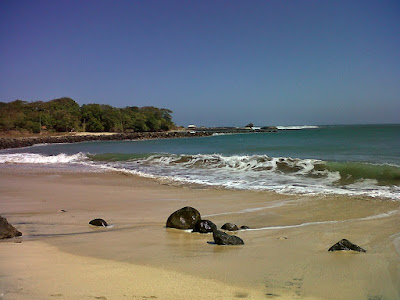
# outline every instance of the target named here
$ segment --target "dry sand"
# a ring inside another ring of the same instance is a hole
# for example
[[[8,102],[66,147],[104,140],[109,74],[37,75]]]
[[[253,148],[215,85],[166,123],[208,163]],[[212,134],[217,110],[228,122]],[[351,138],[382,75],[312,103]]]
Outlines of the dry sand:
[[[0,299],[236,299],[400,299],[400,276],[399,243],[400,235],[399,202],[364,198],[334,197],[314,197],[279,195],[273,193],[223,190],[167,185],[146,179],[114,173],[73,173],[4,166],[0,168],[0,214],[24,234],[22,239],[1,241],[0,246]],[[197,208],[205,219],[210,219],[219,226],[227,222],[250,226],[253,230],[236,232],[245,242],[245,246],[220,246],[212,244],[212,236],[164,228],[167,217],[174,211],[188,205]],[[366,249],[367,253],[342,252],[328,253],[327,249],[344,237]],[[109,228],[94,228],[87,223],[94,218],[102,218],[113,225]]]
[[[213,279],[205,279],[172,271],[168,271],[148,266],[143,266],[89,257],[78,256],[62,252],[55,247],[39,241],[30,241],[19,244],[15,243],[2,243],[2,252],[7,254],[7,260],[1,255],[2,274],[1,294],[3,299],[201,299],[232,299],[236,297],[250,296],[256,298],[262,297],[261,292],[225,284]]]

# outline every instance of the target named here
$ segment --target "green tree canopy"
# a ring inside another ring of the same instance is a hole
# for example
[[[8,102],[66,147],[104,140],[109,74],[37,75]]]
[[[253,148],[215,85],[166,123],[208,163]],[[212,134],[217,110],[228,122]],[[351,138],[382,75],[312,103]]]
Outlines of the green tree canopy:
[[[63,97],[45,102],[41,101],[29,102],[18,100],[8,103],[0,102],[0,130],[27,130],[31,132],[38,132],[45,130],[60,132],[77,131],[102,132],[103,131],[112,132],[137,131],[135,132],[150,131],[164,131],[169,130],[175,127],[171,117],[172,111],[168,109],[149,106],[140,108],[135,106],[130,106],[123,108],[115,108],[110,105],[90,104],[85,104],[81,106],[72,99],[67,97]]]

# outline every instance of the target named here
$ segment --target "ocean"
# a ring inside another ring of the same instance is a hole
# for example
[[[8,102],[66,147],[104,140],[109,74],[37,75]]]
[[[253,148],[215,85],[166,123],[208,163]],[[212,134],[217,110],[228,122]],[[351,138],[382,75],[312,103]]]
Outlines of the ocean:
[[[289,194],[321,195],[321,194],[375,197],[392,200],[400,200],[400,125],[339,125],[331,126],[282,127],[275,133],[218,134],[209,137],[136,141],[104,141],[67,144],[47,144],[17,149],[0,150],[0,164],[22,164],[41,165],[53,168],[66,168],[77,171],[87,169],[100,171],[114,170],[181,184],[198,184],[203,186],[232,189],[266,191]]]

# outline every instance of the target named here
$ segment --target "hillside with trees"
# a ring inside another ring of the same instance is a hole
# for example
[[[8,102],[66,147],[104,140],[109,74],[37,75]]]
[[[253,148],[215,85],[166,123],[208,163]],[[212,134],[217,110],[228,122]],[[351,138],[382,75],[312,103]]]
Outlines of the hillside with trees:
[[[131,106],[123,108],[117,108],[109,105],[97,104],[85,104],[81,106],[70,98],[65,97],[45,102],[40,101],[32,102],[18,100],[8,103],[0,102],[0,131],[19,131],[24,130],[34,133],[39,133],[43,131],[54,132],[89,131],[90,132],[133,132],[166,131],[175,128],[171,115],[172,111],[168,109],[152,107],[153,106],[141,107]]]

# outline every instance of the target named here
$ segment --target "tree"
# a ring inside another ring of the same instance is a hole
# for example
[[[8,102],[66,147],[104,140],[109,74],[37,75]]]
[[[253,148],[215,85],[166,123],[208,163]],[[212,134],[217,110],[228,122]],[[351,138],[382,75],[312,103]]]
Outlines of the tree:
[[[62,132],[74,130],[80,130],[98,132],[102,131],[115,132],[120,132],[126,130],[139,131],[156,131],[169,130],[175,127],[171,117],[172,111],[168,109],[149,106],[140,108],[133,106],[122,108],[116,108],[109,105],[91,104],[86,104],[81,107],[72,98],[64,97],[45,102],[41,101],[29,102],[18,100],[8,103],[0,102],[0,130],[28,130],[32,132],[40,132],[44,124],[48,130]]]
[[[104,131],[111,132],[117,132],[122,131],[122,129],[120,113],[119,109],[113,107],[109,105],[102,105],[101,108],[101,114],[100,119],[103,125],[104,129]]]

